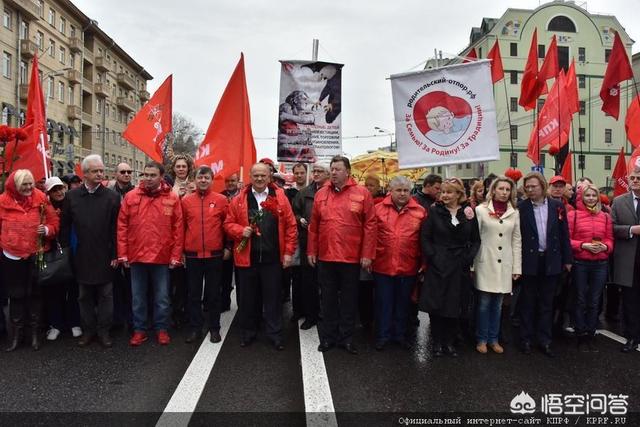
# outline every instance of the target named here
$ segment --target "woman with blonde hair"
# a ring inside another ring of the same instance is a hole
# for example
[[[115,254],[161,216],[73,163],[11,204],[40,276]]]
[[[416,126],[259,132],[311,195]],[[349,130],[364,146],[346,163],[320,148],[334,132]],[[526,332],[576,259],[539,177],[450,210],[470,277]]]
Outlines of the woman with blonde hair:
[[[520,218],[517,210],[515,183],[509,178],[500,175],[491,183],[485,202],[477,206],[475,210],[477,218],[481,245],[474,261],[475,285],[477,290],[476,307],[476,350],[483,355],[491,348],[495,353],[501,354],[504,350],[498,341],[503,296],[512,292],[512,281],[519,278],[522,271],[521,250]]]

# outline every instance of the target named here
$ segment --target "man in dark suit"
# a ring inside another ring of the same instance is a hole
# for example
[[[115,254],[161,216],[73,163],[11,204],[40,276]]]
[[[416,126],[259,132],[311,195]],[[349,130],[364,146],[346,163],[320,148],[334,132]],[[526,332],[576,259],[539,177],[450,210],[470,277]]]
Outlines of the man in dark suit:
[[[549,357],[555,357],[551,348],[552,334],[552,306],[558,280],[563,268],[570,271],[572,259],[566,212],[563,203],[546,197],[547,183],[543,175],[537,172],[531,172],[525,176],[523,185],[528,198],[518,203],[522,241],[522,279],[519,303],[521,322],[520,326],[522,350],[525,354],[530,354],[532,341],[535,336],[542,352]]]
[[[640,164],[636,163],[628,175],[628,184],[631,191],[614,199],[612,206],[612,216],[615,240],[614,253],[614,282],[622,287],[623,310],[625,329],[625,335],[627,339],[621,350],[626,353],[636,349],[640,341],[640,246],[638,242],[640,234]]]

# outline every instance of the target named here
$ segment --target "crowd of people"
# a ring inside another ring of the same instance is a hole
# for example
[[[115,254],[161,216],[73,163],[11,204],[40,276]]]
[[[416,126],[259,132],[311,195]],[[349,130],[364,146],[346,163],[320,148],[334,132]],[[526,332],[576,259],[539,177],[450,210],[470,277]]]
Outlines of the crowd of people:
[[[357,323],[371,332],[375,349],[381,352],[392,343],[410,350],[420,311],[428,312],[433,356],[458,356],[462,334],[471,336],[477,353],[504,353],[502,324],[509,322],[518,332],[517,345],[527,355],[536,347],[549,358],[555,355],[552,343],[558,333],[573,334],[579,351],[598,352],[595,337],[602,309],[615,321],[622,301],[626,341],[621,351],[634,351],[640,341],[640,164],[628,172],[629,192],[610,202],[588,178],[581,178],[574,188],[558,175],[548,181],[538,171],[522,176],[494,176],[470,182],[428,174],[417,190],[408,178],[396,175],[383,190],[379,177],[369,175],[361,186],[351,177],[349,159],[336,155],[330,163],[296,164],[293,168],[294,184],[288,188],[268,158],[250,167],[250,182],[242,184],[237,174],[226,177],[224,192],[213,192],[214,174],[208,166],[195,167],[191,156],[179,154],[167,166],[149,161],[135,186],[132,168],[126,163],[118,164],[114,181],[106,181],[102,157],[90,154],[82,162],[83,179],[73,176],[37,182],[29,170],[17,170],[7,177],[0,199],[0,296],[3,308],[8,301],[8,322],[0,309],[0,332],[8,335],[7,351],[15,351],[28,337],[34,350],[70,331],[82,348],[96,341],[108,349],[114,327],[128,330],[130,347],[143,345],[152,330],[159,345],[171,343],[170,328],[188,326],[187,343],[200,342],[206,335],[212,343],[220,343],[220,315],[230,308],[232,289],[235,282],[241,347],[250,346],[263,333],[276,350],[284,350],[283,303],[292,301],[292,322],[300,322],[300,329],[318,328],[321,353],[338,346],[351,354],[359,354],[353,339]],[[68,250],[75,279],[45,284],[40,281],[44,253]]]

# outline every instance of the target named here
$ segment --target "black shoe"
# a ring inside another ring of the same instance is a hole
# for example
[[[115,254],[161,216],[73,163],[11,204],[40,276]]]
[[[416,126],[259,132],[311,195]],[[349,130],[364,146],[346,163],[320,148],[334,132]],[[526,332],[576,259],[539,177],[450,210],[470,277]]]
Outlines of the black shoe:
[[[577,345],[578,351],[583,352],[589,352],[588,339],[590,338],[586,335],[578,335],[577,338]]]
[[[255,338],[242,338],[240,344],[241,347],[247,347],[251,345],[254,339]]]
[[[532,352],[531,344],[528,342],[523,342],[521,346],[521,351],[523,354],[530,355]]]
[[[328,342],[324,341],[323,343],[322,341],[318,347],[318,351],[321,352],[325,352],[333,348],[334,346],[334,345]]]
[[[622,353],[627,353],[633,351],[637,348],[638,344],[638,340],[632,339],[628,339],[621,349]]]
[[[185,340],[185,343],[191,343],[198,342],[201,340],[202,336],[202,334],[196,331],[191,331]]]
[[[291,318],[290,321],[291,323],[295,323],[304,316],[300,314],[294,313]]]
[[[358,350],[353,343],[345,343],[347,344],[342,344],[341,346],[344,350],[353,355],[357,355],[358,354]]]
[[[11,352],[16,350],[19,346],[22,340],[23,328],[22,326],[13,326],[12,324],[11,329],[12,327],[11,340],[8,346],[4,350],[7,352]]]
[[[285,347],[281,341],[277,341],[273,343],[274,348],[278,351],[283,351]]]
[[[99,335],[98,340],[100,344],[103,348],[110,348],[113,346],[113,342],[109,335],[107,334],[103,335]]]
[[[220,330],[212,330],[210,333],[210,337],[209,339],[211,343],[217,343],[221,342],[221,337],[219,331]]]
[[[387,342],[380,341],[375,343],[375,350],[379,351],[383,351],[385,349],[386,343]]]
[[[445,350],[446,354],[450,355],[452,357],[458,357],[458,354],[456,349],[454,345],[447,345],[444,350]]]
[[[305,321],[301,324],[300,329],[302,330],[306,330],[310,329],[316,325],[317,324],[317,320],[305,319]]]
[[[412,350],[413,346],[412,345],[409,341],[405,340],[400,340],[402,341],[398,341],[398,344],[402,349],[407,350]]]
[[[83,334],[78,341],[77,344],[80,347],[86,347],[93,341],[94,337],[94,335]]]
[[[539,347],[542,353],[548,357],[553,358],[555,357],[555,353],[552,350],[550,346],[551,345],[544,345]]]
[[[434,344],[433,347],[432,352],[434,357],[438,357],[438,358],[443,356],[443,349],[441,344]]]

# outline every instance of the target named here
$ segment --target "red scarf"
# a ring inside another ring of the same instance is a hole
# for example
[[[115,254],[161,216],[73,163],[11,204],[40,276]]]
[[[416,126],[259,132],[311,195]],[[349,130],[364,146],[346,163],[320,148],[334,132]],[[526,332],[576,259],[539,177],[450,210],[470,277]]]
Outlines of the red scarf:
[[[26,210],[32,205],[33,201],[33,189],[31,195],[25,196],[19,193],[15,183],[15,172],[12,172],[5,182],[5,189],[7,193],[13,197],[19,206]]]
[[[493,199],[493,203],[494,211],[495,213],[498,218],[502,216],[506,211],[508,207],[508,202],[502,202],[495,199]]]

